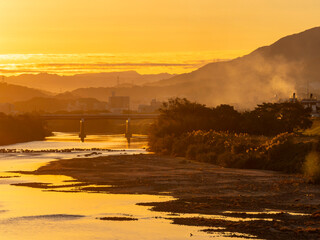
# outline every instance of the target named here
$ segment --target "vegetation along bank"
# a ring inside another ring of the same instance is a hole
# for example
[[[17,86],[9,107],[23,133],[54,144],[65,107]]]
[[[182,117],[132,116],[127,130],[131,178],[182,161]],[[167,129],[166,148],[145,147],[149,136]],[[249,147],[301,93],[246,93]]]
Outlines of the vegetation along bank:
[[[214,108],[209,108],[204,105],[183,99],[176,98],[164,103],[160,110],[161,114],[159,118],[151,127],[149,137],[150,150],[159,154],[178,156],[199,161],[212,163],[225,167],[274,170],[292,173],[303,173],[310,182],[320,183],[320,162],[319,157],[320,145],[318,136],[308,136],[303,134],[304,130],[312,127],[312,122],[309,109],[305,109],[299,102],[293,103],[288,102],[280,103],[263,103],[251,111],[239,112],[229,105],[221,105]]]

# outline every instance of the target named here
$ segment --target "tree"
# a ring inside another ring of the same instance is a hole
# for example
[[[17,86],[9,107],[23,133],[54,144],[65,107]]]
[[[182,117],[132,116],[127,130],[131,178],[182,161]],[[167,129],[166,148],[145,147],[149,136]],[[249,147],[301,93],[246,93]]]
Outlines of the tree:
[[[177,136],[189,131],[197,130],[202,129],[210,129],[212,123],[212,119],[214,115],[213,110],[205,106],[205,105],[190,101],[184,98],[174,98],[176,99],[171,99],[167,102],[163,103],[162,107],[159,109],[160,115],[157,121],[152,128],[152,133],[155,135],[160,137],[166,135],[175,135]]]
[[[239,131],[239,123],[242,115],[231,106],[227,105],[221,105],[215,108],[210,108],[195,102],[191,102],[187,99],[175,98],[176,99],[171,99],[160,108],[160,116],[157,122],[151,127],[151,134],[160,137],[167,135],[171,135],[178,136],[184,133],[196,130],[206,130],[227,131],[235,132]]]
[[[219,131],[239,132],[240,128],[239,127],[242,120],[242,117],[240,113],[234,109],[234,107],[229,105],[223,104],[222,104],[213,109],[215,117],[214,124],[212,125],[212,129]]]
[[[256,107],[253,111],[244,113],[244,120],[242,124],[242,131],[253,134],[271,135],[275,135],[282,132],[292,132],[299,129],[305,129],[311,127],[312,123],[310,119],[310,109],[306,109],[299,103],[295,103],[286,102],[282,103],[264,103]]]

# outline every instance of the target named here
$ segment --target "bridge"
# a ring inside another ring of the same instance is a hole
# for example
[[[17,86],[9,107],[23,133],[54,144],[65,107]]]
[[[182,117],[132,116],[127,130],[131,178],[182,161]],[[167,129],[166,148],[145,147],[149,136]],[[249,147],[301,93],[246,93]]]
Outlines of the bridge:
[[[88,120],[107,119],[122,120],[126,120],[126,125],[125,136],[127,139],[129,144],[132,136],[132,134],[130,126],[130,121],[132,120],[145,119],[154,119],[158,118],[159,114],[117,114],[110,113],[106,114],[48,114],[40,115],[40,118],[44,120],[79,120],[80,122],[80,126],[79,137],[83,143],[86,136],[85,129],[85,121]]]

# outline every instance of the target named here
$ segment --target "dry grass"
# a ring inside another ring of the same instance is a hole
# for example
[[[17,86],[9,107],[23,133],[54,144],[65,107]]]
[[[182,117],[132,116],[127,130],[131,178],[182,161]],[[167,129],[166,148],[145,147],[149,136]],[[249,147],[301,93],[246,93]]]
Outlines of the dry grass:
[[[304,174],[305,176],[310,182],[315,183],[320,183],[320,157],[318,152],[314,151],[311,151],[306,157],[306,159],[304,165]]]

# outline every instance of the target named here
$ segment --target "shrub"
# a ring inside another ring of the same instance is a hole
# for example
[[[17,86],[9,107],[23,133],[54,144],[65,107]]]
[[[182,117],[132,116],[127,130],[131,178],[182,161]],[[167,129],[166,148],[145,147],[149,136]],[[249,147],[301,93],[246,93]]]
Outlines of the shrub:
[[[194,144],[190,144],[192,145],[189,145],[187,150],[186,153],[186,158],[194,160],[196,159],[198,149],[198,145]]]
[[[221,154],[217,157],[217,163],[219,166],[226,167],[233,167],[234,165],[235,159],[235,155],[230,152],[225,152]]]
[[[171,144],[173,144],[171,152],[171,155],[176,156],[182,157],[186,156],[187,146],[188,146],[186,138],[174,138],[173,143]]]
[[[202,152],[201,154],[201,152],[197,154],[195,159],[198,161],[202,162],[213,163],[211,164],[216,164],[217,154],[213,152],[208,152],[206,153]]]
[[[315,151],[312,151],[306,156],[305,161],[303,168],[305,177],[311,182],[314,183],[320,183],[320,157],[319,153]]]

